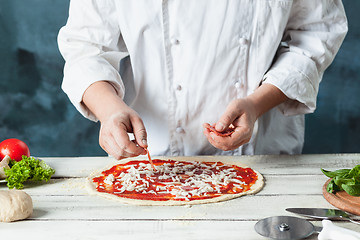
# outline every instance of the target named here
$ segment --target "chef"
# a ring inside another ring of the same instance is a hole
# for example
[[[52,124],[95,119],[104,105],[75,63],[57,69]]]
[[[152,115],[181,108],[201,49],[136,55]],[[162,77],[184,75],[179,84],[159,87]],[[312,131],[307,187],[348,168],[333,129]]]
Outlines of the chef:
[[[227,0],[220,1],[214,0],[135,0],[72,0],[70,4],[69,17],[66,24],[60,31],[58,37],[59,48],[66,62],[62,87],[75,107],[87,118],[101,123],[99,138],[100,146],[109,154],[118,159],[144,154],[147,147],[153,155],[230,155],[253,154],[300,154],[304,143],[304,114],[313,112],[316,107],[316,99],[320,82],[325,70],[333,60],[347,32],[347,21],[341,0]],[[216,131],[222,132],[230,127],[236,130],[229,136],[220,136],[203,127],[204,123],[214,124]],[[130,132],[135,137],[132,141]]]

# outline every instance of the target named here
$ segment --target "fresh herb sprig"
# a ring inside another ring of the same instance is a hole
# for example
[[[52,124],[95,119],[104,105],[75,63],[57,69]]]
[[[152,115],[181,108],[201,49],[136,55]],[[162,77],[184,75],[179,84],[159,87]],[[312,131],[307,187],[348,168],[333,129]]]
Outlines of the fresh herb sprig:
[[[353,196],[360,196],[360,165],[358,165],[351,169],[341,169],[334,171],[329,171],[322,169],[321,170],[327,177],[331,178],[331,180],[328,185],[327,187],[327,191],[331,193],[335,193],[339,191],[344,191]]]
[[[48,181],[55,172],[55,170],[53,169],[43,161],[36,159],[32,157],[22,156],[22,160],[17,162],[18,161],[10,160],[9,165],[10,169],[4,169],[5,175],[7,176],[6,180],[7,182],[7,186],[11,189],[15,188],[17,189],[21,189],[24,187],[23,183],[28,180],[37,181]]]

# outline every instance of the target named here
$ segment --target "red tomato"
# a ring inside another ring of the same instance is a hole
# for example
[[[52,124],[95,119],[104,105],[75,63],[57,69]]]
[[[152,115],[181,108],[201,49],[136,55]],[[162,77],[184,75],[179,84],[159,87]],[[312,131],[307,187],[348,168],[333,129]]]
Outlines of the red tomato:
[[[24,155],[28,157],[30,156],[30,152],[28,147],[23,141],[16,139],[9,139],[2,141],[0,144],[0,161],[7,155],[13,160],[17,161],[21,161],[22,160],[22,156]]]

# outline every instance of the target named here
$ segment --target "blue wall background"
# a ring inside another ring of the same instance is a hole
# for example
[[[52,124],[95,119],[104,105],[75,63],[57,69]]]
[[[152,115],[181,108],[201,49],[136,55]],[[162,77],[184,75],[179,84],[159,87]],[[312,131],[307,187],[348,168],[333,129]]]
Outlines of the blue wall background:
[[[98,132],[99,124],[85,119],[76,111],[60,88],[62,79],[62,72],[64,62],[58,50],[56,40],[58,31],[66,22],[68,11],[69,1],[63,0],[0,0],[0,7],[0,118],[0,140],[13,137],[21,139],[28,144],[33,156],[78,156],[107,155],[98,145]],[[335,60],[325,74],[321,84],[318,99],[318,106],[316,112],[306,116],[306,131],[304,153],[339,153],[360,152],[360,28],[360,1],[343,0],[349,23],[349,32]]]

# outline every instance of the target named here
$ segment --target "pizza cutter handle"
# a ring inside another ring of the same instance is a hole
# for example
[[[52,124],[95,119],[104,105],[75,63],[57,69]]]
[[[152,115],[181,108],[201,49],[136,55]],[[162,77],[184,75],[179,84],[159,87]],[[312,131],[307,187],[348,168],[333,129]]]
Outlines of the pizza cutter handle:
[[[335,225],[329,220],[322,220],[323,228],[321,232],[319,233],[318,238],[320,240],[336,240],[340,239],[353,240],[360,240],[360,233],[344,228]]]

